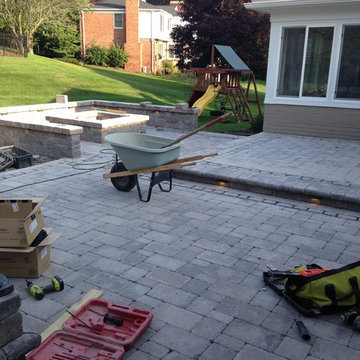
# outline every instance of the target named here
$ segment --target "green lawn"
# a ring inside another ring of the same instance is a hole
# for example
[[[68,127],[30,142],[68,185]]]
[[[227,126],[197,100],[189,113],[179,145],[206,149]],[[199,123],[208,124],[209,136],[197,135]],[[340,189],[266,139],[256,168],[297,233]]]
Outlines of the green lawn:
[[[148,74],[138,74],[106,68],[87,66],[81,66],[63,62],[55,59],[51,59],[34,55],[25,58],[19,57],[0,57],[0,107],[54,102],[57,94],[67,94],[70,101],[85,100],[91,99],[130,102],[150,101],[155,104],[168,105],[173,105],[180,102],[186,102],[190,95],[194,80],[181,74],[159,76]],[[233,128],[237,129],[250,127],[248,123],[238,124],[233,119],[223,124],[215,125],[208,130],[217,131],[229,131]],[[209,115],[210,110],[219,108],[219,103],[215,100],[199,119],[199,125],[214,118]],[[258,81],[258,88],[262,101],[265,93],[265,82]]]

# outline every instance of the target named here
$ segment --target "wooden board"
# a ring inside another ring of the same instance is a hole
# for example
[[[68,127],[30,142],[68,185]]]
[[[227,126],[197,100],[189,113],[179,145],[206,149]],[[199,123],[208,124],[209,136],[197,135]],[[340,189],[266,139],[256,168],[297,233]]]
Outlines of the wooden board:
[[[193,157],[182,158],[175,160],[167,164],[149,168],[130,171],[124,171],[104,174],[103,177],[105,179],[112,178],[129,176],[144,173],[163,171],[178,169],[187,166],[192,166],[197,164],[191,161],[200,160],[204,158],[209,157],[216,156],[218,153],[211,153],[211,154],[192,156]]]
[[[71,308],[67,311],[69,311],[73,314],[82,307],[85,303],[91,299],[95,298],[99,298],[103,293],[103,291],[94,289],[91,289],[86,295],[77,302],[71,306]],[[68,313],[65,313],[59,318],[49,327],[41,334],[42,341],[43,341],[54,332],[62,329],[64,322],[72,316]]]

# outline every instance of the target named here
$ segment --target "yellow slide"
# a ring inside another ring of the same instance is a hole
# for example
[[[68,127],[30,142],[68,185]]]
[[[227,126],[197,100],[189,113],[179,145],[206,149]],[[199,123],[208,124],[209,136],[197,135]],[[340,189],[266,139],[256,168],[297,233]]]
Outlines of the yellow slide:
[[[192,107],[196,107],[200,109],[198,116],[202,115],[201,114],[208,104],[212,102],[218,94],[218,93],[221,89],[221,85],[217,86],[216,89],[213,85],[209,85],[204,95],[195,102]]]

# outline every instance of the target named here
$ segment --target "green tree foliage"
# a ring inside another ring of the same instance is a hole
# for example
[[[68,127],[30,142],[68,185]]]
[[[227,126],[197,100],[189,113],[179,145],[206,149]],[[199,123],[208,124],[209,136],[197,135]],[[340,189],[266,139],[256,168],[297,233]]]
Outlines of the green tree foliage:
[[[34,49],[35,53],[43,56],[60,58],[65,57],[78,57],[81,51],[80,44],[80,39],[77,27],[76,25],[64,27],[62,26],[47,26],[43,25],[35,32],[34,37]]]
[[[73,21],[69,13],[73,13],[79,14],[81,9],[85,9],[90,7],[91,3],[89,0],[0,0],[0,23],[2,22],[9,31],[16,35],[27,35],[29,49],[32,49],[33,36],[35,32],[41,25],[66,26]]]
[[[250,0],[204,0],[198,1],[188,0],[184,0],[181,15],[184,24],[177,26],[173,29],[172,34],[175,44],[175,51],[180,60],[179,65],[180,68],[194,67],[204,67],[210,64],[211,56],[211,48],[213,44],[228,45],[232,47],[242,59],[258,76],[263,77],[266,71],[267,57],[270,25],[269,16],[247,10],[244,6],[244,2],[250,2]]]

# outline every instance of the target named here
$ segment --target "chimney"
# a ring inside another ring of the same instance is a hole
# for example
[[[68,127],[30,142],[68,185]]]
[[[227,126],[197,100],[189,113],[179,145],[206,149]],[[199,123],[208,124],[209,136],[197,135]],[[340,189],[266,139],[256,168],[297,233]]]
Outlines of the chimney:
[[[124,48],[128,55],[128,61],[125,66],[125,70],[138,72],[141,71],[141,49],[139,37],[139,0],[125,0],[125,33],[126,39]]]

